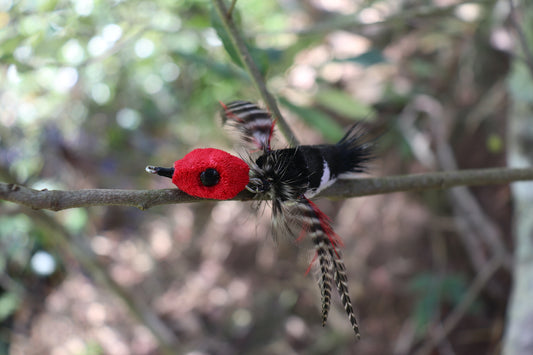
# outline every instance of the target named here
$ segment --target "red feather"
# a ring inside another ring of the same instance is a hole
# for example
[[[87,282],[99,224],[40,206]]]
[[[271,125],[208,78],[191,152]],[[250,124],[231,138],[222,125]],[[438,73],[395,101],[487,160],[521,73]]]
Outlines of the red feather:
[[[331,226],[329,217],[320,210],[316,204],[311,201],[312,200],[306,199],[312,208],[320,222],[322,228],[327,235],[330,242],[333,247],[338,258],[339,256],[337,250],[337,246],[342,247],[344,246],[342,239],[335,232]]]

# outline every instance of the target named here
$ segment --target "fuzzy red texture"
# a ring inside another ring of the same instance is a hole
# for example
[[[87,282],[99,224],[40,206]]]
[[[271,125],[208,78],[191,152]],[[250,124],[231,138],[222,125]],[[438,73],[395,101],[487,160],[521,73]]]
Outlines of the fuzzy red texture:
[[[174,172],[172,181],[179,189],[192,196],[212,199],[223,200],[232,198],[245,188],[249,181],[249,166],[241,159],[221,150],[212,148],[207,148],[203,149],[195,149],[174,163]],[[220,180],[216,185],[208,187],[203,185],[200,179],[200,174],[208,168],[216,169],[220,176]]]

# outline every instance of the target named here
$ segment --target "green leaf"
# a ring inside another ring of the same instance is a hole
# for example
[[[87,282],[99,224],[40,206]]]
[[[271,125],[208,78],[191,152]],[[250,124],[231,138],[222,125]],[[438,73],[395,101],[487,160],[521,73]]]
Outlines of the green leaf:
[[[58,1],[59,0],[41,0],[37,2],[38,6],[38,10],[41,12],[47,12],[52,11],[56,8]]]
[[[413,59],[410,63],[409,68],[413,73],[416,76],[423,78],[433,78],[435,74],[435,67],[436,67],[434,63],[426,60],[420,59]]]
[[[296,105],[283,98],[280,98],[280,103],[291,111],[299,116],[302,120],[322,133],[327,140],[336,142],[344,135],[344,131],[340,125],[328,116],[317,110],[307,107]]]
[[[233,62],[237,65],[242,68],[244,67],[242,62],[238,54],[237,48],[233,44],[231,37],[223,23],[217,13],[214,7],[211,7],[210,15],[211,19],[211,25],[212,25],[223,44],[224,48],[229,55]],[[240,15],[237,9],[233,9],[232,15],[235,23],[238,24],[240,23]]]
[[[340,90],[332,89],[326,89],[324,90],[320,90],[315,99],[319,104],[332,111],[342,116],[355,120],[359,120],[363,118],[368,119],[374,115],[374,111],[372,107],[354,98],[347,93]]]
[[[60,212],[64,215],[64,224],[66,229],[70,232],[76,234],[80,233],[84,229],[86,224],[88,220],[88,216],[86,210],[80,208],[76,209],[72,209]]]
[[[16,294],[12,293],[4,293],[0,298],[0,321],[4,320],[16,311],[19,305],[20,301]]]
[[[334,62],[349,62],[356,63],[362,65],[366,67],[385,62],[385,59],[381,51],[377,49],[372,49],[358,56],[341,59],[335,59]]]
[[[270,59],[269,54],[266,50],[256,47],[252,47],[248,45],[247,46],[247,47],[253,60],[257,67],[258,67],[259,71],[264,78],[267,73],[269,68]]]
[[[86,342],[86,348],[78,355],[100,355],[105,353],[99,343],[94,340],[89,340],[87,344]]]
[[[0,241],[2,237],[11,237],[15,235],[25,235],[29,233],[32,227],[32,223],[31,219],[27,216],[23,214],[19,214],[12,216],[4,216],[0,217]]]
[[[211,23],[221,41],[226,51],[234,63],[244,69],[244,64],[241,60],[237,48],[234,44],[231,36],[222,22],[215,9],[212,6],[210,13]],[[248,43],[245,44],[254,62],[258,68],[260,73],[265,76],[269,67],[269,51],[259,48]],[[232,11],[232,18],[237,27],[241,27],[240,15],[236,8]]]
[[[411,280],[409,287],[416,294],[417,301],[412,315],[416,324],[417,331],[421,331],[434,317],[438,312],[440,307],[445,304],[450,305],[454,307],[460,303],[466,292],[467,288],[467,283],[462,275],[453,274],[441,276],[430,273],[422,273]],[[474,303],[468,310],[469,313],[476,313],[479,309],[479,303]]]
[[[9,57],[13,57],[12,53],[13,53],[15,49],[23,43],[26,37],[21,35],[16,36],[8,39],[1,42],[0,47],[0,57],[6,58]]]
[[[491,133],[487,138],[486,145],[490,153],[501,153],[504,148],[504,143],[502,138],[499,134],[495,133]]]
[[[514,101],[522,101],[526,103],[533,103],[533,85],[530,78],[530,74],[528,66],[524,62],[518,61],[513,62],[513,69],[510,76],[509,81],[509,85],[511,94]]]

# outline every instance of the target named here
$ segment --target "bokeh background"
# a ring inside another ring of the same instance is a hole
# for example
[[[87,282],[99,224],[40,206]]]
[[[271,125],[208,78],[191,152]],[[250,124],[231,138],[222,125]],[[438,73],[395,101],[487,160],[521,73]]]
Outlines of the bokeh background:
[[[471,287],[497,248],[511,251],[511,198],[508,186],[490,186],[447,192],[399,193],[338,201],[317,200],[343,239],[350,288],[363,339],[356,341],[336,294],[328,326],[321,328],[319,291],[313,275],[304,275],[313,252],[284,240],[274,243],[270,237],[270,210],[241,202],[206,202],[155,207],[145,211],[129,207],[90,207],[57,212],[37,211],[0,201],[0,354],[221,354],[497,354],[500,350],[511,281],[510,267],[499,267],[473,291]],[[169,180],[144,173],[147,164],[166,166],[196,147],[215,147],[232,151],[234,143],[218,124],[219,101],[261,100],[246,72],[236,64],[224,44],[224,34],[209,1],[0,0],[0,179],[38,189],[74,189],[95,188],[151,189],[172,187]],[[302,143],[335,142],[354,121],[382,132],[368,176],[381,176],[449,169],[506,166],[507,80],[513,46],[507,1],[402,0],[290,0],[268,1],[237,0],[234,16],[287,120]],[[465,309],[458,308],[468,291],[475,296]],[[444,323],[451,313],[460,316],[450,327]],[[286,144],[278,133],[277,147]],[[443,341],[433,341],[438,334],[444,334]]]

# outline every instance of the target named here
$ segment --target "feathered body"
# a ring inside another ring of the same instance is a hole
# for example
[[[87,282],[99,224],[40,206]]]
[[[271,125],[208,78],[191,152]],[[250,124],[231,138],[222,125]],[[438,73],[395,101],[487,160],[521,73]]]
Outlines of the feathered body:
[[[315,248],[319,271],[319,283],[322,299],[322,321],[325,326],[330,308],[332,282],[335,285],[355,333],[359,337],[359,332],[348,290],[346,269],[338,247],[343,245],[341,239],[336,235],[327,218],[310,199],[341,177],[363,172],[366,162],[371,158],[371,145],[364,137],[364,132],[355,124],[337,144],[303,145],[292,148],[273,150],[269,146],[275,122],[271,118],[269,113],[248,102],[237,101],[225,105],[222,115],[224,123],[233,127],[239,131],[243,140],[259,150],[260,154],[256,159],[248,162],[250,167],[248,190],[258,195],[265,195],[272,201],[274,233],[279,234],[294,234],[303,229],[309,236]]]
[[[182,190],[194,196],[217,199],[229,199],[245,188],[263,199],[266,198],[272,201],[273,215],[273,229],[275,235],[288,235],[296,239],[305,234],[309,235],[316,251],[314,259],[318,265],[322,307],[322,322],[325,326],[330,308],[332,287],[336,288],[356,336],[359,337],[359,330],[349,294],[346,270],[339,248],[343,245],[341,239],[335,234],[328,218],[310,199],[324,189],[332,184],[339,178],[362,172],[371,155],[371,144],[365,137],[364,131],[355,124],[337,144],[306,145],[276,150],[271,150],[271,139],[275,124],[268,112],[247,101],[235,101],[227,104],[223,104],[222,118],[224,125],[232,127],[239,132],[241,139],[250,149],[249,158],[243,160],[216,149],[196,149],[174,163],[174,168],[146,167],[148,172],[168,177]]]

